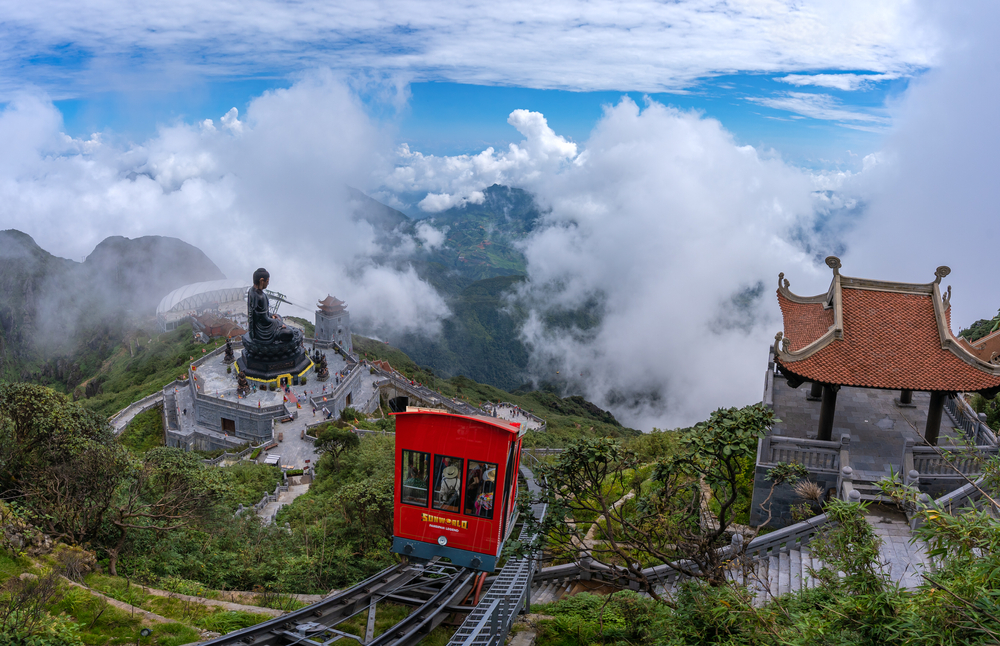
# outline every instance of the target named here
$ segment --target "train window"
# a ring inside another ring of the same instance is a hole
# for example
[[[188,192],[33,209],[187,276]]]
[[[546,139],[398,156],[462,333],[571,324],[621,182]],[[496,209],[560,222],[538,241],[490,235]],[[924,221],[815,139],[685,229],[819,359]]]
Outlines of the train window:
[[[434,509],[456,513],[460,513],[460,507],[462,483],[462,469],[464,460],[459,458],[434,455],[434,493],[432,505]]]
[[[428,502],[428,490],[430,459],[429,453],[406,450],[402,450],[402,489],[401,502],[413,505],[426,506]]]
[[[493,512],[497,464],[485,462],[470,460],[468,467],[464,508],[464,514],[492,520]]]

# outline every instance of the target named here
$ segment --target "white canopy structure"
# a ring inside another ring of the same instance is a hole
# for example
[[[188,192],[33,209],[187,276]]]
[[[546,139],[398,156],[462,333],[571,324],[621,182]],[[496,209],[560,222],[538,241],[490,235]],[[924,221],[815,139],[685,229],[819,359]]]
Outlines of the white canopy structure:
[[[162,331],[168,331],[176,328],[179,323],[188,317],[212,310],[222,312],[245,313],[246,294],[251,284],[245,281],[227,279],[195,283],[183,286],[167,294],[160,302],[156,311],[157,322]]]

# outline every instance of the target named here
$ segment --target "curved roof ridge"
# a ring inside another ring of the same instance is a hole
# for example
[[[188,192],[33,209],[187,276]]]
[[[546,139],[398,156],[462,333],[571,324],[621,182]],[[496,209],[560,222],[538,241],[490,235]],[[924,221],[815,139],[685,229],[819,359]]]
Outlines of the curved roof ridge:
[[[798,380],[854,386],[898,389],[952,391],[1000,391],[1000,366],[975,355],[970,346],[958,340],[950,329],[951,288],[942,296],[939,281],[951,272],[948,267],[937,267],[933,283],[903,283],[846,277],[839,274],[840,260],[829,256],[826,263],[835,271],[827,302],[833,313],[820,317],[817,311],[824,299],[811,298],[794,301],[788,297],[787,282],[779,278],[778,299],[782,309],[784,330],[776,335],[775,348],[776,360],[784,373]],[[820,325],[829,322],[833,322],[824,333]]]

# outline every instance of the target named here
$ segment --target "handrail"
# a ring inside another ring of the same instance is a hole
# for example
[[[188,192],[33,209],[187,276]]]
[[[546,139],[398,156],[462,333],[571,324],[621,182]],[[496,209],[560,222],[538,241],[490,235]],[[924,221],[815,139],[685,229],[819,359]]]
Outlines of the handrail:
[[[996,446],[998,442],[996,434],[983,422],[965,400],[960,396],[949,395],[945,400],[945,409],[958,427],[962,429],[968,439],[976,445],[989,445]]]
[[[836,471],[840,469],[841,457],[841,452],[848,449],[850,441],[849,437],[838,442],[802,439],[776,435],[765,435],[759,443],[758,460],[758,465],[774,465],[780,463],[798,463],[812,470],[827,471]]]
[[[130,404],[113,415],[109,418],[108,422],[116,434],[121,433],[127,424],[122,425],[122,427],[118,429],[118,422],[133,409],[135,409],[133,417],[154,407],[163,401],[164,394],[162,389]]]
[[[933,476],[937,478],[954,478],[975,477],[982,473],[982,466],[992,457],[1000,454],[1000,447],[988,444],[954,450],[928,446],[916,446],[914,440],[906,439],[903,456],[904,474],[909,475],[910,471],[915,471],[918,476]]]

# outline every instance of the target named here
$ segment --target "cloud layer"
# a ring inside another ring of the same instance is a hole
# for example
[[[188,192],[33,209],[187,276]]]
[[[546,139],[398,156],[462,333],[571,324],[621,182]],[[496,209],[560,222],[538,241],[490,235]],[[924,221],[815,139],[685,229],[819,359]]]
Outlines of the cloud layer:
[[[995,314],[1000,302],[1000,283],[995,276],[994,241],[1000,237],[1000,219],[997,215],[996,160],[1000,144],[1000,125],[997,121],[995,107],[1000,101],[1000,46],[995,35],[1000,9],[995,3],[970,3],[959,6],[941,4],[936,20],[950,37],[941,66],[911,86],[904,98],[894,106],[894,127],[880,156],[883,161],[850,189],[865,195],[870,206],[845,259],[844,273],[851,275],[878,275],[910,282],[931,282],[936,265],[949,265],[954,273],[944,282],[955,284],[952,321],[956,329]]]
[[[757,402],[768,343],[778,325],[769,295],[779,269],[808,275],[817,272],[802,236],[814,222],[813,180],[808,174],[737,144],[719,122],[651,103],[643,109],[626,99],[607,112],[586,145],[586,157],[534,185],[537,196],[550,209],[543,228],[526,245],[530,279],[522,295],[534,308],[523,334],[533,349],[533,369],[540,380],[563,381],[640,428],[669,427],[696,422],[715,407]],[[543,323],[553,310],[582,310],[602,314],[600,326],[586,330],[557,328]]]
[[[816,70],[863,70],[885,73],[907,73],[933,64],[937,35],[912,3],[808,2],[777,0],[749,3],[720,3],[710,0],[665,3],[645,0],[626,4],[564,0],[549,2],[380,2],[376,3],[247,1],[242,3],[181,0],[169,3],[124,3],[112,0],[45,0],[6,4],[0,30],[0,97],[8,96],[27,80],[60,96],[128,87],[158,89],[188,82],[191,76],[223,77],[290,73],[319,66],[400,74],[412,79],[564,89],[657,91],[685,89],[697,78],[732,71],[789,72]]]
[[[389,148],[388,140],[362,109],[354,95],[330,73],[317,73],[286,90],[270,91],[252,102],[245,117],[233,110],[218,120],[166,128],[140,146],[119,146],[102,142],[98,136],[84,142],[62,135],[60,112],[42,95],[21,95],[0,113],[0,138],[7,146],[0,160],[0,200],[4,205],[2,227],[24,230],[49,252],[79,260],[107,235],[137,236],[155,234],[176,236],[203,249],[231,277],[248,279],[258,265],[270,268],[273,286],[307,311],[330,291],[348,302],[355,316],[377,330],[380,326],[431,331],[447,310],[441,298],[409,268],[396,268],[393,257],[410,252],[416,242],[400,235],[383,245],[367,222],[355,220],[347,185],[364,187],[379,164],[378,152]]]

